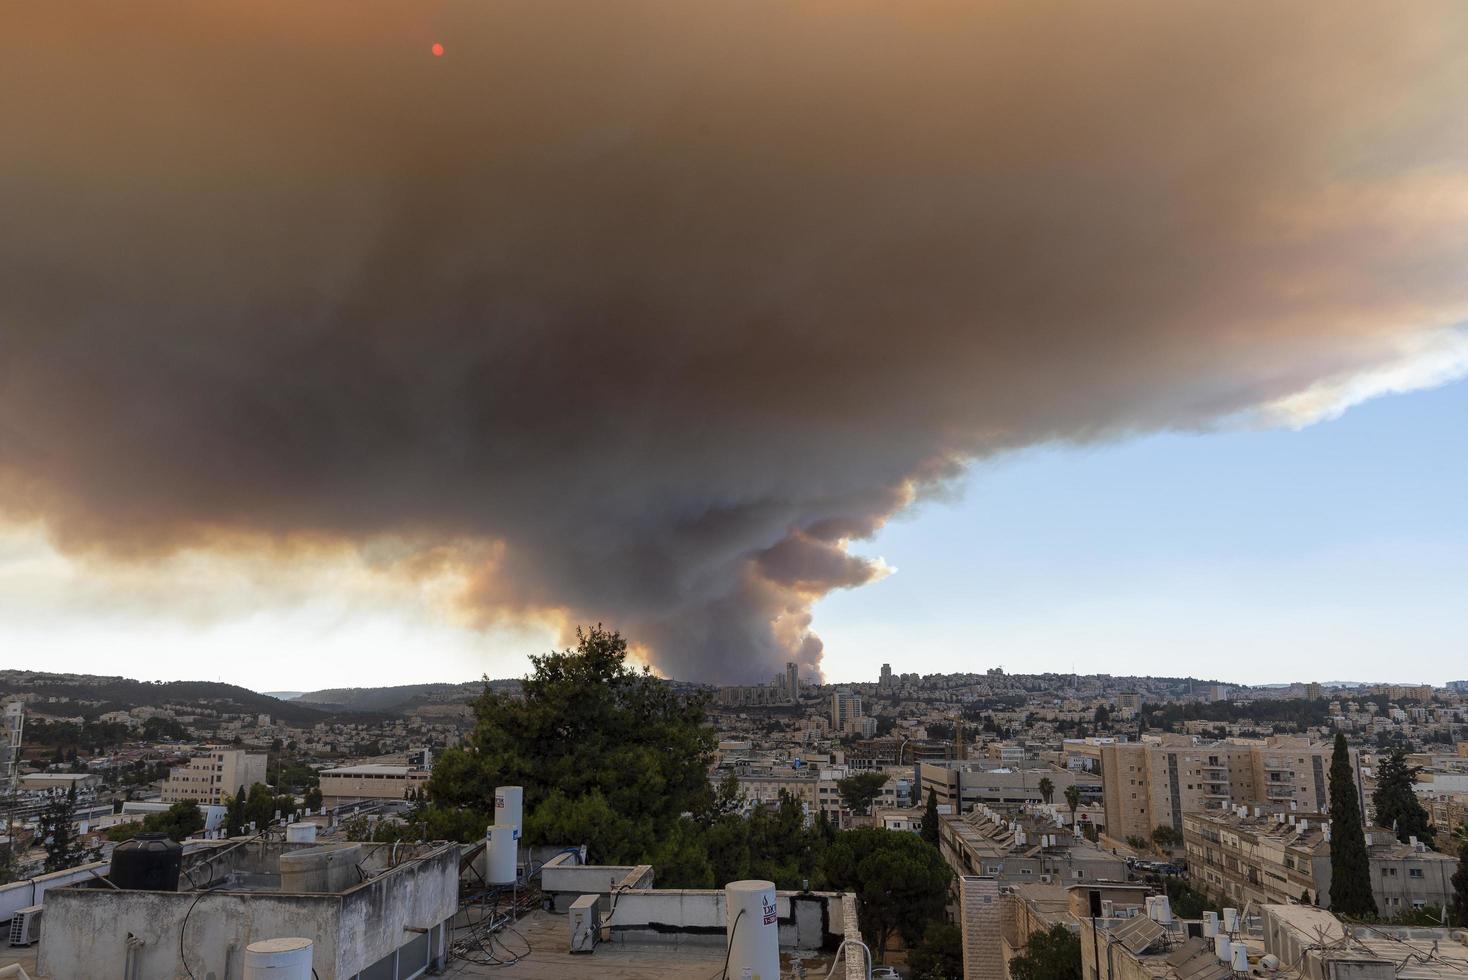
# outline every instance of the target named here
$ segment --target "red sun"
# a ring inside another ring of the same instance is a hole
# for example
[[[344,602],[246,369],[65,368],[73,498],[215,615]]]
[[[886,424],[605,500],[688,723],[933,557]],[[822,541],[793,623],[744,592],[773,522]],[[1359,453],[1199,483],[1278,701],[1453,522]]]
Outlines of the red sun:
[[[444,53],[444,46],[440,43],[435,42],[432,46],[431,49],[432,54],[436,57],[441,57]]]

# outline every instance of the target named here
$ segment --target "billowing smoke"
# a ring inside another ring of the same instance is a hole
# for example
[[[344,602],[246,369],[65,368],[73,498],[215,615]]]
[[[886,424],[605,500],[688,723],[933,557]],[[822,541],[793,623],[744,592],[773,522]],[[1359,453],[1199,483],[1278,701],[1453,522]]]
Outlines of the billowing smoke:
[[[1379,392],[1454,377],[1468,362],[1456,324],[1468,306],[1468,4],[1215,4],[928,0],[480,0],[449,4],[191,2],[4,5],[0,26],[0,513],[44,520],[61,547],[144,562],[181,546],[228,549],[262,541],[345,541],[405,568],[448,563],[465,574],[464,608],[485,621],[543,611],[619,625],[671,676],[726,680],[767,677],[789,657],[818,666],[811,602],[883,572],[846,548],[970,461],[1015,446],[1238,421],[1302,421]]]

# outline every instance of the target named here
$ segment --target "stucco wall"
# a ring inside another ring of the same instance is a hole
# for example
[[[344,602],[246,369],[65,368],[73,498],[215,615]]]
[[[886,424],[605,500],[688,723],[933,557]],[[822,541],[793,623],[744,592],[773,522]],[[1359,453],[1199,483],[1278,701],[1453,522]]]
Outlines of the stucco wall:
[[[265,938],[300,936],[314,940],[313,965],[320,980],[352,976],[418,935],[452,916],[457,906],[458,845],[444,845],[389,872],[339,894],[288,894],[270,891],[126,892],[103,888],[67,888],[52,890],[46,897],[38,959],[39,972],[53,980],[83,980],[122,975],[129,937],[140,939],[138,976],[163,979],[188,977],[180,956],[180,945],[196,980],[240,980],[244,947]],[[268,863],[268,853],[247,845],[221,860],[247,871]],[[372,845],[363,866],[378,867],[392,860],[391,845]],[[398,848],[398,858],[407,858],[414,848]]]

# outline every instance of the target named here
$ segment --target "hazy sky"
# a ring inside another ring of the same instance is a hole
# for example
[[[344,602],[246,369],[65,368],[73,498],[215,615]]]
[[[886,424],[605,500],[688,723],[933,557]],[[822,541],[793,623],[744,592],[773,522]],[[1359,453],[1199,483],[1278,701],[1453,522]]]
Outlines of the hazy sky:
[[[0,5],[0,663],[236,679],[274,688],[505,674],[583,621],[619,625],[661,672],[716,681],[764,680],[789,658],[840,677],[921,653],[933,670],[991,651],[1007,665],[1126,655],[1159,669],[1185,647],[1236,660],[1217,675],[1278,676],[1295,656],[1379,658],[1399,671],[1442,679],[1461,630],[1434,601],[1454,578],[1454,538],[1461,471],[1392,454],[1457,436],[1468,344],[1468,7],[1459,0],[1265,5],[937,0],[560,0],[107,2]]]

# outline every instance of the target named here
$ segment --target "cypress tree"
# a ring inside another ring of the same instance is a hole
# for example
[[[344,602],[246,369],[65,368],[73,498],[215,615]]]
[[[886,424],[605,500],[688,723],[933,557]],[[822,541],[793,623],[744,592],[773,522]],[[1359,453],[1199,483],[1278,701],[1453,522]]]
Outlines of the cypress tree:
[[[1330,889],[1330,909],[1337,914],[1359,918],[1374,917],[1377,913],[1371,886],[1368,853],[1366,849],[1358,796],[1344,733],[1336,733],[1330,776],[1331,856],[1332,879]]]
[[[939,842],[939,817],[935,789],[930,788],[925,811],[921,823],[921,835],[924,840],[936,846]]]

